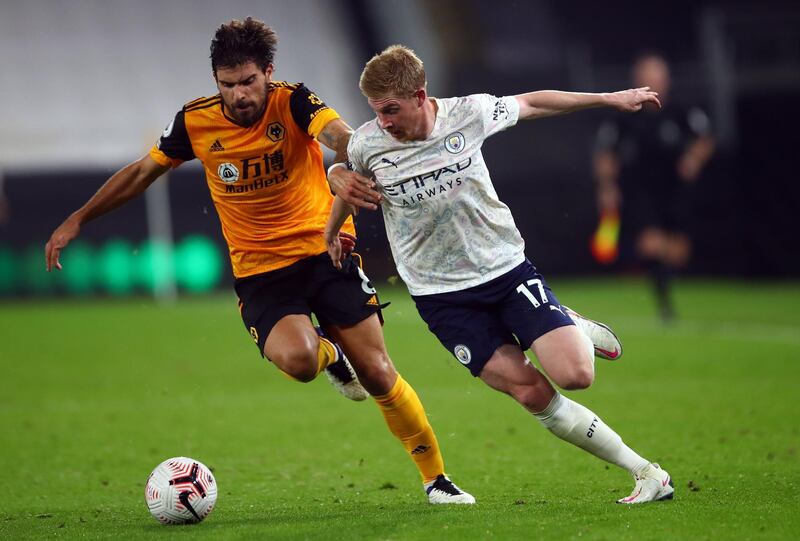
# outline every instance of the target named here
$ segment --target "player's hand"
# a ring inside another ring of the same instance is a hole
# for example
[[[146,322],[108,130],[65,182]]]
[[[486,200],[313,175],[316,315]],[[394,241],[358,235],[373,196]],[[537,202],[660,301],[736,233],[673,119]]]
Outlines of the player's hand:
[[[625,112],[636,112],[641,110],[644,104],[651,103],[661,109],[661,103],[658,97],[658,93],[650,90],[650,87],[642,87],[638,88],[615,92],[609,95],[610,105],[620,111]]]
[[[333,169],[328,177],[328,181],[334,193],[348,203],[357,207],[365,208],[371,210],[376,210],[382,200],[382,196],[375,188],[375,182],[359,174],[344,167],[337,167]]]
[[[80,222],[71,216],[54,231],[46,245],[45,249],[46,269],[49,273],[53,268],[61,270],[62,266],[59,260],[61,250],[67,246],[80,232]]]
[[[342,269],[342,260],[348,255],[354,251],[356,241],[356,237],[348,233],[340,231],[336,234],[326,230],[325,236],[328,253],[334,267],[338,269]]]
[[[338,237],[341,245],[342,253],[342,259],[354,251],[356,243],[356,237],[350,234],[343,231],[338,232]]]

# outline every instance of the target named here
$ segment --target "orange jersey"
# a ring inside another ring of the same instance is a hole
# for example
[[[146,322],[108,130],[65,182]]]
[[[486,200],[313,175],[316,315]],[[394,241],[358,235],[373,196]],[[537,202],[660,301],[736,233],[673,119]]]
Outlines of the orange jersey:
[[[161,165],[175,167],[186,161],[196,158],[202,162],[211,196],[217,210],[228,247],[235,277],[240,278],[287,267],[296,261],[326,252],[323,233],[333,200],[326,178],[320,146],[315,139],[327,123],[340,116],[300,83],[271,82],[266,110],[260,121],[248,128],[237,125],[226,116],[220,95],[198,99],[185,105],[150,152],[150,157]],[[354,233],[352,218],[348,220],[342,230]]]

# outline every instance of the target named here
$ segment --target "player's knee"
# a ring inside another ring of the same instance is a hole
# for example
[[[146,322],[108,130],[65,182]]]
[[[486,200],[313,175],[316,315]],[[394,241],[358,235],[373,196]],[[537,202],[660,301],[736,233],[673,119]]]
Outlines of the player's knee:
[[[270,358],[277,367],[293,379],[305,383],[309,382],[315,379],[318,373],[319,366],[316,352],[309,348],[293,348],[274,353]]]
[[[373,396],[387,394],[391,389],[396,379],[396,371],[391,360],[385,351],[376,351],[364,362],[354,363],[359,380],[368,392]]]
[[[578,390],[585,389],[592,385],[594,378],[594,370],[592,364],[580,361],[572,363],[571,367],[563,377],[561,382],[559,382],[560,387],[566,390]]]

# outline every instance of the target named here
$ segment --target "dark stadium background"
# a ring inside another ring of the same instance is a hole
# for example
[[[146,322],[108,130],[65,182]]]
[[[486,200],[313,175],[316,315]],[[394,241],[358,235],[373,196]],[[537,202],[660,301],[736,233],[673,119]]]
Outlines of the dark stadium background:
[[[298,54],[283,41],[277,57],[278,76],[291,67],[354,126],[371,118],[355,87],[359,68],[371,55],[397,40],[412,45],[430,66],[431,92],[439,96],[484,92],[500,95],[542,89],[602,91],[629,87],[628,66],[637,53],[648,48],[662,52],[672,63],[674,101],[703,105],[710,114],[720,148],[700,182],[694,256],[687,274],[708,276],[793,277],[800,275],[800,246],[796,216],[800,206],[800,186],[796,159],[800,114],[800,6],[791,2],[678,2],[664,3],[449,0],[396,3],[362,0],[327,2],[336,43],[325,43],[319,36],[303,35],[305,24],[276,26],[280,37],[291,35],[309,45]],[[587,244],[597,220],[590,166],[593,137],[604,113],[593,111],[521,125],[488,141],[483,149],[499,194],[508,203],[527,242],[528,254],[546,274],[585,276],[619,271],[598,266],[591,258]],[[115,169],[142,154],[169,118],[152,126],[152,140],[129,134],[139,151],[103,159],[103,153],[88,151],[85,163],[78,154],[67,165],[48,158],[61,144],[45,143],[23,160],[11,152],[19,125],[7,124],[0,132],[3,187],[9,212],[0,225],[0,296],[64,293],[65,287],[31,279],[44,265],[41,251],[50,233],[67,214],[84,202]],[[227,289],[230,283],[225,247],[200,168],[195,164],[175,170],[168,183],[174,240],[199,233],[214,242],[223,269],[213,286]],[[21,107],[35,117],[42,102],[30,99],[26,85],[37,85],[36,65],[23,72],[25,50],[15,50],[14,18],[37,18],[41,2],[4,6],[4,80],[13,81],[1,103],[4,114]],[[75,103],[74,124],[85,120],[110,128],[108,137],[125,141],[127,131],[113,114],[91,119],[94,79],[103,77],[107,66],[82,62],[81,40],[67,56],[81,75],[67,80],[64,87],[38,89],[38,97],[68,92],[86,98]],[[97,250],[111,238],[124,238],[137,247],[149,237],[143,198],[85,227],[81,238]],[[184,28],[173,28],[163,34],[165,73],[180,80],[183,57],[199,70],[207,60],[207,42],[219,18],[212,14],[191,31],[201,46],[178,48]],[[372,278],[381,282],[395,275],[378,212],[359,216],[360,246]],[[346,71],[333,64],[323,72],[304,73],[299,56],[330,46],[348,49],[351,65]],[[162,77],[138,82],[149,96],[140,102],[121,99],[118,108],[143,113],[171,81]],[[271,23],[274,6],[243,1],[224,13],[239,17],[252,15]],[[312,2],[302,2],[295,8],[279,5],[281,21],[297,16]],[[76,3],[96,20],[115,17],[112,11],[91,12],[93,1]],[[340,93],[329,91],[333,79],[350,91],[350,103],[339,105]],[[183,101],[214,92],[209,82],[184,96]],[[94,25],[88,31],[107,35],[115,26]],[[183,103],[173,98],[163,107],[174,112]],[[157,3],[143,3],[141,10],[157,12]],[[103,289],[93,285],[81,291],[99,294]],[[114,55],[103,58],[119,72]]]
[[[539,0],[0,0],[0,433],[1,539],[370,539],[468,541],[475,539],[688,540],[798,539],[800,474],[797,383],[800,378],[800,277],[798,138],[800,110],[800,1],[603,2]],[[140,198],[89,224],[63,254],[64,271],[45,273],[44,245],[53,230],[117,169],[145,154],[180,107],[191,99],[216,94],[208,59],[210,38],[221,23],[252,14],[277,29],[276,79],[305,82],[355,127],[372,116],[356,85],[365,60],[391,43],[406,43],[424,58],[431,95],[443,96],[482,92],[513,94],[539,89],[604,91],[628,87],[629,62],[642,50],[661,50],[672,62],[674,99],[706,107],[720,149],[700,183],[694,260],[674,289],[676,319],[659,319],[649,281],[635,269],[605,268],[593,261],[587,244],[597,221],[590,164],[594,135],[606,115],[595,110],[523,124],[487,140],[484,150],[498,193],[511,207],[533,258],[562,303],[612,327],[625,345],[620,362],[596,361],[596,383],[586,390],[563,392],[603,417],[634,450],[670,471],[677,492],[674,501],[631,508],[612,503],[633,487],[630,476],[549,435],[529,413],[471,376],[428,330],[394,271],[378,212],[359,216],[359,250],[386,303],[384,337],[393,362],[424,403],[454,481],[479,499],[470,509],[429,507],[405,450],[388,433],[374,404],[346,401],[321,377],[307,384],[292,382],[261,357],[238,313],[224,242],[199,163],[186,164]],[[209,519],[194,527],[166,528],[151,518],[142,495],[148,472],[172,455],[193,457],[211,468],[220,486],[218,505]]]

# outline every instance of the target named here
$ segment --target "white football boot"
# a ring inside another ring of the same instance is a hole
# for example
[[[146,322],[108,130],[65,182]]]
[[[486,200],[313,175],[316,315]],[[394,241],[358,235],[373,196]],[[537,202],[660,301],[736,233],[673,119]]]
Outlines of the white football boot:
[[[476,504],[476,499],[470,494],[465,492],[458,487],[444,475],[439,475],[434,481],[426,484],[424,486],[430,504]]]
[[[594,346],[595,355],[604,359],[611,360],[618,360],[622,355],[623,351],[621,342],[615,334],[607,325],[587,318],[579,314],[566,306],[561,305],[565,312],[574,322],[579,329],[591,340]]]
[[[327,367],[324,371],[329,381],[334,388],[344,396],[349,399],[355,401],[364,401],[369,395],[365,388],[361,385],[353,368],[339,345],[334,342],[324,333],[320,327],[315,327],[318,334],[327,339],[333,344],[336,352],[336,360]]]
[[[674,498],[674,486],[669,474],[657,464],[651,463],[645,467],[643,471],[634,476],[636,483],[633,491],[628,497],[617,500],[617,503],[624,504],[637,504],[655,501],[670,500]]]

